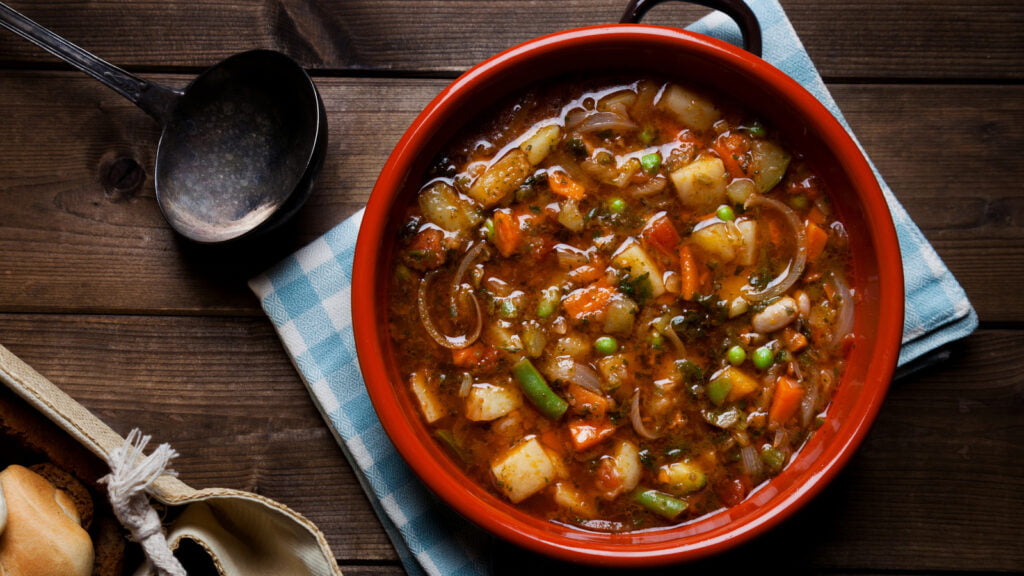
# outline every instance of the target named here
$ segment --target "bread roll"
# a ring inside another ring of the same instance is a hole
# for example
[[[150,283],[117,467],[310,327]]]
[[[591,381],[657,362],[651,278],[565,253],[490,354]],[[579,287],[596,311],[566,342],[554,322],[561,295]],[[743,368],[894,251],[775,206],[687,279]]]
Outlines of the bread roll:
[[[67,494],[36,473],[20,465],[10,465],[0,475],[0,486],[6,511],[6,523],[0,536],[0,574],[7,576],[89,576],[93,573],[94,551],[90,535],[80,525],[81,518],[74,502]]]

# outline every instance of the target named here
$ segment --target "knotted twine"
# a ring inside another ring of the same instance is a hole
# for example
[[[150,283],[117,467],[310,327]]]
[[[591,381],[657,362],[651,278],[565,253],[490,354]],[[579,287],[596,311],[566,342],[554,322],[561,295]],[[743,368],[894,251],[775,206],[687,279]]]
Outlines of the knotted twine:
[[[108,494],[114,513],[123,526],[129,530],[155,569],[158,576],[188,576],[171,550],[166,540],[159,517],[151,505],[148,492],[154,481],[164,473],[175,475],[174,471],[166,469],[170,461],[179,454],[167,444],[161,444],[148,456],[144,456],[142,449],[152,438],[148,435],[142,435],[138,429],[132,429],[122,446],[113,450],[109,457],[111,472],[99,480],[107,484]]]

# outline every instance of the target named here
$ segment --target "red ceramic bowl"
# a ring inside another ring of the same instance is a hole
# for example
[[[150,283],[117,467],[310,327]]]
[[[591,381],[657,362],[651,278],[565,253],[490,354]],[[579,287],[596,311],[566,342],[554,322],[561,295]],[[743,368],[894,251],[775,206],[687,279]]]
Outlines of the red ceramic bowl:
[[[436,97],[415,120],[391,154],[368,201],[355,253],[352,300],[357,352],[369,395],[383,425],[397,449],[426,485],[465,517],[498,536],[523,547],[564,560],[618,567],[650,566],[693,559],[724,550],[769,529],[813,497],[838,473],[865,436],[883,401],[897,359],[902,329],[904,295],[900,255],[893,223],[876,179],[858,147],[831,114],[812,96],[789,77],[757,57],[714,39],[678,30],[644,25],[616,25],[578,29],[542,37],[505,51],[471,69]],[[704,86],[735,101],[785,133],[793,148],[804,152],[831,192],[833,203],[848,228],[854,262],[853,287],[860,298],[856,310],[856,343],[824,424],[794,458],[788,468],[737,505],[672,528],[620,534],[597,533],[532,518],[468,479],[440,445],[436,444],[404,389],[403,378],[391,361],[393,345],[385,328],[390,270],[395,253],[399,208],[414,199],[429,162],[459,128],[509,95],[518,93],[528,84],[568,73],[624,71],[673,78],[685,84]]]

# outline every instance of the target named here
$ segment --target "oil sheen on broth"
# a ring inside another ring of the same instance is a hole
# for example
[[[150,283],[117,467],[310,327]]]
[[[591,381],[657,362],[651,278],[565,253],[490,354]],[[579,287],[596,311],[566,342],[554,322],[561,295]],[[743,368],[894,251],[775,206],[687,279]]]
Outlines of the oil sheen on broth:
[[[618,532],[679,524],[737,503],[783,469],[824,418],[852,339],[854,296],[849,287],[848,240],[820,180],[797,151],[789,150],[773,129],[720,98],[656,77],[568,81],[532,89],[456,139],[434,162],[415,199],[405,210],[390,288],[389,329],[405,386],[431,432],[468,474],[495,494],[537,517],[594,530]]]

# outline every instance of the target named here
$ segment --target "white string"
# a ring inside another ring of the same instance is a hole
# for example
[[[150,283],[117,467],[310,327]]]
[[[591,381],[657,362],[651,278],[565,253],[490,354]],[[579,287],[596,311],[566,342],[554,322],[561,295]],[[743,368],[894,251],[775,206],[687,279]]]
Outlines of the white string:
[[[109,457],[111,472],[99,480],[107,484],[108,496],[115,514],[119,520],[132,534],[135,540],[141,545],[146,556],[155,568],[158,576],[187,576],[185,571],[168,546],[159,517],[150,504],[148,490],[156,479],[163,474],[176,474],[171,470],[166,470],[170,460],[179,455],[167,444],[161,444],[149,456],[145,456],[142,450],[152,438],[133,428],[123,445],[113,450]]]

